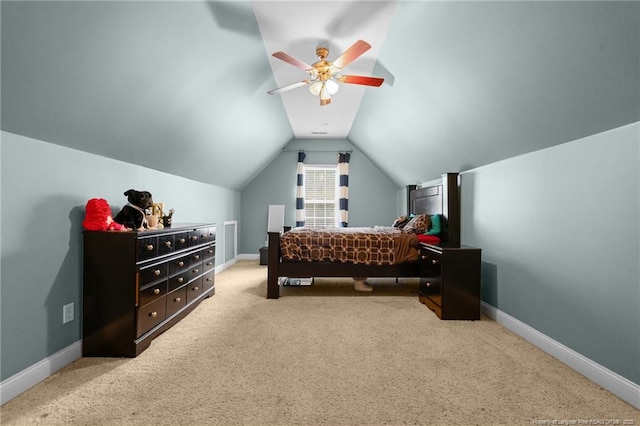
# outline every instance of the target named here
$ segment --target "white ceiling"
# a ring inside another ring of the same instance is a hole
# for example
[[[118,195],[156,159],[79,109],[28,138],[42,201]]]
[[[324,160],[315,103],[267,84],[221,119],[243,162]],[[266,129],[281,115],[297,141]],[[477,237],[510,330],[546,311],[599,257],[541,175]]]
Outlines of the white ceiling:
[[[387,33],[388,28],[397,8],[397,1],[357,2],[323,2],[319,9],[317,2],[280,2],[258,1],[253,3],[253,8],[266,50],[271,54],[282,51],[308,64],[317,62],[316,47],[325,47],[329,49],[327,60],[333,61],[360,38],[372,45],[368,51],[346,67],[341,74],[372,75],[373,69]],[[329,105],[321,106],[317,96],[313,97],[306,87],[301,88],[281,94],[284,107],[296,138],[332,138],[347,139],[365,90],[377,90],[363,86],[343,84]],[[309,78],[304,71],[271,56],[270,61],[277,86],[280,87]]]
[[[461,171],[640,121],[640,2],[596,1],[543,2],[506,1],[308,1],[256,2],[146,1],[55,1],[1,2],[1,122],[3,130],[229,188],[242,189],[294,139],[314,139],[319,145],[328,138],[347,138],[399,186],[431,180],[448,171]],[[327,43],[332,60],[359,38],[368,41],[373,48],[346,68],[349,73],[385,77],[385,83],[377,89],[344,84],[326,108],[303,87],[274,97],[266,91],[304,78],[306,73],[270,55],[279,49],[308,63],[314,62],[316,46]]]

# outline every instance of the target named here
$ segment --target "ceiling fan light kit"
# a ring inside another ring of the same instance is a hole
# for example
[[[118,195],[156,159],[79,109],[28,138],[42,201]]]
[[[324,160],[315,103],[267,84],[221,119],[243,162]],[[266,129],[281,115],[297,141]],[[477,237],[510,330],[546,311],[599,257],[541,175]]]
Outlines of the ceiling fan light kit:
[[[371,45],[362,40],[358,40],[333,62],[325,60],[330,52],[326,47],[319,47],[315,50],[319,60],[311,65],[295,58],[281,51],[273,53],[273,56],[296,67],[301,69],[308,73],[311,79],[307,79],[280,87],[266,92],[269,94],[277,94],[300,87],[308,85],[310,93],[315,96],[319,96],[321,106],[328,105],[331,101],[331,96],[338,92],[339,88],[338,82],[343,83],[378,87],[382,85],[384,79],[376,77],[351,75],[337,75],[341,70],[371,48]]]

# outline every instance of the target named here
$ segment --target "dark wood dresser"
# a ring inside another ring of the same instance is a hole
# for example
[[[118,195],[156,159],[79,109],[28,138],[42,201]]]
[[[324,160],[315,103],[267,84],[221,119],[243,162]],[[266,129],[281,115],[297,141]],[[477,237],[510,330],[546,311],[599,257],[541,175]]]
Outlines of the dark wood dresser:
[[[463,246],[453,247],[443,247],[426,244],[421,244],[421,279],[419,293],[419,301],[423,303],[437,315],[441,320],[480,320],[480,311],[481,249]]]
[[[153,338],[165,331],[189,313],[204,299],[214,294],[216,234],[216,224],[174,224],[168,228],[138,232],[107,231],[103,232],[85,231],[83,237],[83,356],[120,357],[135,357],[148,348]]]

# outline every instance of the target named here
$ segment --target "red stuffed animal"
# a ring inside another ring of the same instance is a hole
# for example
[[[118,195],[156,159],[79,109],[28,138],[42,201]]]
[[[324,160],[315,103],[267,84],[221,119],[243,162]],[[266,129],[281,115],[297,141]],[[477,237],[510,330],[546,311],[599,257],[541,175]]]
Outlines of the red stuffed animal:
[[[105,199],[99,198],[93,198],[88,201],[86,205],[86,211],[85,218],[82,224],[85,230],[94,231],[119,230],[128,230],[124,226],[114,221],[112,217],[112,213],[109,204]]]

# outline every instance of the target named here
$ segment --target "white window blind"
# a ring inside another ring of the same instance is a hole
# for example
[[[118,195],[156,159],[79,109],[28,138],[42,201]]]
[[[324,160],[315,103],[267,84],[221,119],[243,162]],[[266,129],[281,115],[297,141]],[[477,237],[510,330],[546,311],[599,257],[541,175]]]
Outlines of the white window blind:
[[[321,227],[332,227],[336,226],[337,211],[337,166],[305,166],[304,184],[305,188],[305,226],[318,228]]]

